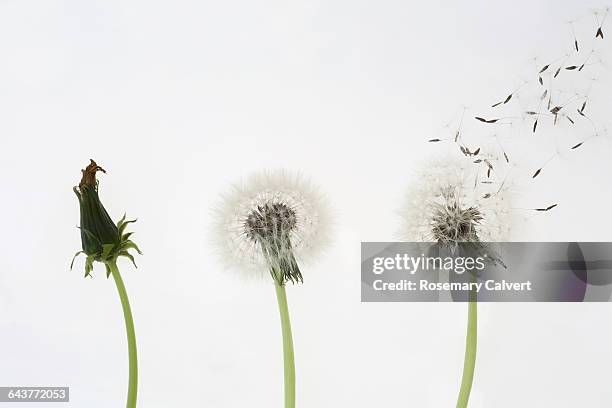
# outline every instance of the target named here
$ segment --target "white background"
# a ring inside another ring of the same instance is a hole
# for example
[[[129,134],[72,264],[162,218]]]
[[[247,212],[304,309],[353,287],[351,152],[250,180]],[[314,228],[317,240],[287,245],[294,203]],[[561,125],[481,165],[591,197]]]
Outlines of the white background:
[[[449,119],[465,105],[491,104],[520,81],[519,73],[537,56],[547,58],[572,46],[567,20],[583,16],[584,38],[591,42],[596,28],[588,8],[603,6],[597,1],[331,1],[48,1],[0,0],[0,212],[2,216],[0,271],[0,385],[69,385],[74,408],[123,407],[127,383],[127,354],[123,318],[114,284],[98,265],[94,279],[82,279],[82,260],[69,272],[69,259],[80,247],[77,201],[71,190],[91,156],[109,171],[100,177],[102,200],[113,217],[138,216],[134,238],[146,254],[138,258],[139,270],[120,264],[133,305],[140,356],[139,407],[280,407],[282,403],[281,338],[272,283],[247,283],[222,270],[210,248],[211,209],[229,185],[255,169],[284,167],[307,173],[326,191],[335,210],[335,240],[320,261],[304,270],[305,284],[287,288],[294,327],[300,407],[454,407],[462,369],[466,315],[464,304],[360,304],[359,242],[393,239],[398,229],[397,208],[420,160],[438,155],[440,147],[423,141],[442,134]],[[609,407],[612,403],[612,306],[608,304],[482,304],[477,369],[470,407]],[[525,188],[518,199],[530,206],[560,202],[559,208],[543,217],[520,212],[512,240],[611,240],[610,195],[611,145],[605,136],[550,165],[537,188]],[[604,126],[609,119],[612,71],[605,69],[589,107]],[[612,44],[606,36],[604,53],[609,57]]]

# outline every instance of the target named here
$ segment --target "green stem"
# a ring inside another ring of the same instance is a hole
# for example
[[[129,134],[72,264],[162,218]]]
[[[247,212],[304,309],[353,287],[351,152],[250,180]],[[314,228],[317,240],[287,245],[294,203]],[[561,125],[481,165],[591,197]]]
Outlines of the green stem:
[[[129,360],[129,375],[128,392],[126,408],[135,408],[137,399],[138,372],[137,361],[137,350],[135,332],[133,318],[129,301],[126,289],[116,264],[115,262],[111,262],[109,266],[117,287],[123,310],[127,335]]]
[[[469,399],[472,386],[475,368],[477,347],[477,302],[475,293],[470,293],[470,300],[468,303],[468,319],[464,365],[461,386],[456,407],[459,408],[467,408]]]
[[[291,326],[286,295],[285,286],[278,284],[275,279],[275,284],[281,322],[283,342],[284,368],[284,376],[285,408],[295,408],[295,372],[294,351]]]

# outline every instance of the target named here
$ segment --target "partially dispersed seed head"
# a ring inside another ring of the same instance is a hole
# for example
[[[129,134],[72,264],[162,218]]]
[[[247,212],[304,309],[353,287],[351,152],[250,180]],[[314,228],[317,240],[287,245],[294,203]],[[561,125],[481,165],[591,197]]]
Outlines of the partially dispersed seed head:
[[[407,191],[404,204],[400,211],[404,222],[398,236],[402,240],[412,242],[435,242],[452,248],[463,242],[502,242],[508,238],[510,223],[510,198],[507,187],[493,174],[487,179],[485,173],[498,163],[493,162],[490,156],[482,156],[477,167],[472,158],[458,159],[447,157],[425,163],[417,174],[414,182]]]

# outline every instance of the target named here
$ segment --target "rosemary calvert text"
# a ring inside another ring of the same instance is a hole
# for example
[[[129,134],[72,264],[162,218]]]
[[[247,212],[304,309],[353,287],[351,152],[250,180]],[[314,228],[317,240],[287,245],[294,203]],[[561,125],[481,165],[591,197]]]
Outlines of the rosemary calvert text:
[[[473,291],[479,293],[483,288],[488,291],[532,291],[532,284],[530,280],[521,282],[512,282],[504,280],[497,281],[492,279],[482,282],[433,282],[423,279],[417,281],[413,281],[405,279],[393,282],[387,282],[379,279],[373,282],[373,289],[377,291]]]

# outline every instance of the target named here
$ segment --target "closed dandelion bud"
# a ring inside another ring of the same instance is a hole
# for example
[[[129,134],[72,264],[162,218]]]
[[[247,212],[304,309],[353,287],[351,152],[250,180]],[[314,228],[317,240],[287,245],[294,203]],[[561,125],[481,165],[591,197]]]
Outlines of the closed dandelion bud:
[[[126,220],[125,216],[115,224],[100,201],[98,183],[96,176],[97,172],[107,172],[94,161],[90,159],[90,164],[82,172],[80,184],[73,189],[79,201],[80,215],[80,229],[82,245],[82,250],[76,253],[71,264],[71,269],[75,258],[81,254],[86,255],[85,270],[86,277],[91,275],[94,261],[104,263],[106,267],[107,277],[111,275],[111,265],[115,263],[118,257],[123,256],[129,258],[135,266],[134,256],[127,251],[133,249],[141,253],[136,244],[129,239],[132,233],[125,233],[126,226],[137,220]]]
[[[80,224],[82,247],[83,252],[87,255],[93,255],[101,252],[105,244],[115,244],[119,242],[119,232],[117,227],[110,217],[100,200],[98,192],[98,183],[96,179],[97,171],[106,172],[91,159],[91,163],[82,172],[82,179],[78,187],[74,187],[74,191],[79,201],[80,211]]]
[[[133,249],[141,253],[136,244],[129,239],[132,233],[125,233],[125,227],[136,220],[126,221],[125,216],[115,224],[104,207],[100,200],[96,176],[97,172],[107,172],[92,159],[89,164],[82,172],[82,177],[79,185],[73,188],[79,202],[80,218],[80,229],[82,245],[82,250],[76,253],[71,264],[71,269],[77,256],[83,253],[86,257],[85,266],[85,277],[91,276],[94,262],[99,262],[105,265],[107,277],[112,275],[117,287],[126,326],[129,364],[129,373],[126,408],[136,408],[138,381],[138,368],[137,349],[134,323],[130,304],[125,286],[117,265],[117,259],[122,256],[131,260],[135,265],[133,256],[127,251]]]

